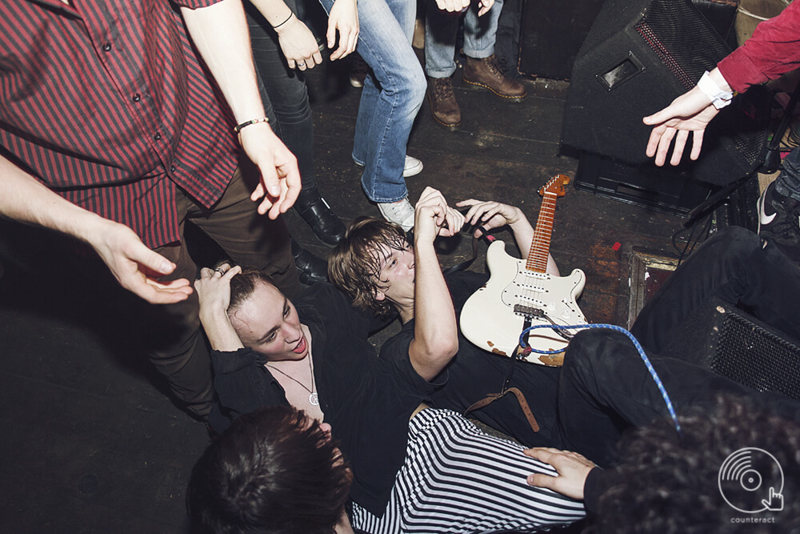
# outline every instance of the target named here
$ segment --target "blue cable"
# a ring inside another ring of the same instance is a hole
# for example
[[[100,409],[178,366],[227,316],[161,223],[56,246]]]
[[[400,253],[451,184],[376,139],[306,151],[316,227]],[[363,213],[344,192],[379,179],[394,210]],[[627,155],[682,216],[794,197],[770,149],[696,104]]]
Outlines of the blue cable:
[[[536,349],[527,346],[524,340],[526,334],[535,329],[542,328],[546,328],[563,330],[572,329],[578,329],[601,328],[613,330],[625,334],[631,341],[637,350],[658,388],[666,404],[669,413],[676,429],[680,434],[681,428],[671,400],[661,380],[649,359],[638,341],[630,332],[623,328],[615,325],[605,324],[586,324],[566,326],[562,325],[543,324],[541,325],[535,325],[525,329],[521,334],[519,340],[520,347],[539,354],[553,354],[564,352],[565,348],[556,350],[546,351]]]

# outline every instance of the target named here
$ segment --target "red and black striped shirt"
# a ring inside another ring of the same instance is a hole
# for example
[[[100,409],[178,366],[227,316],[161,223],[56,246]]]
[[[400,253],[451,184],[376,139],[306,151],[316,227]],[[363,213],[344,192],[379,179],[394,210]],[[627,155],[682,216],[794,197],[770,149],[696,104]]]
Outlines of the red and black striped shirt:
[[[3,0],[0,4],[0,153],[68,200],[102,216],[130,226],[150,248],[179,240],[178,221],[175,205],[176,186],[182,189],[207,208],[219,200],[237,165],[237,142],[232,132],[233,118],[222,96],[190,42],[179,12],[169,0],[72,0],[69,6],[60,0]],[[213,4],[220,0],[177,0],[177,4],[194,8]]]

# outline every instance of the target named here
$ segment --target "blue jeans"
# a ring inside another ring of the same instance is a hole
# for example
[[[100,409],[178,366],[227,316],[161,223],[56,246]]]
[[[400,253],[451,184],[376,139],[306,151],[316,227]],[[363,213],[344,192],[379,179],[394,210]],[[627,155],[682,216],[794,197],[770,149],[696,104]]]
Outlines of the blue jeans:
[[[782,163],[782,169],[775,183],[775,189],[777,193],[794,199],[800,201],[800,148],[794,148],[784,159]]]
[[[425,30],[425,70],[427,75],[433,78],[443,78],[452,76],[456,69],[454,58],[460,15],[439,10],[435,0],[428,0]],[[489,12],[479,18],[477,14],[478,8],[476,1],[471,4],[464,18],[464,52],[469,58],[482,59],[491,56],[494,52],[498,22],[503,6],[503,0],[496,0]]]
[[[415,118],[425,96],[426,82],[422,68],[411,46],[417,3],[412,0],[359,0],[358,7],[360,30],[357,50],[374,74],[366,77],[359,106],[352,157],[357,163],[365,165],[361,180],[364,191],[373,202],[397,202],[408,195],[403,173],[408,138]],[[320,0],[324,8],[329,12],[334,0]]]
[[[288,68],[279,45],[277,35],[257,9],[249,3],[245,3],[255,64],[259,78],[259,83],[266,114],[274,131],[297,158],[304,191],[315,186],[313,150],[313,118],[303,74]],[[290,9],[295,10],[295,0],[284,1]]]

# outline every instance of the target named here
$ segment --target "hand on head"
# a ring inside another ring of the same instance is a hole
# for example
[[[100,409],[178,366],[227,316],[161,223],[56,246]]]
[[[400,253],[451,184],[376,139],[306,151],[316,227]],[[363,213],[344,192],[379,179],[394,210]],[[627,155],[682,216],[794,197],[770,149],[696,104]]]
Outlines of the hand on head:
[[[200,272],[200,278],[195,281],[194,285],[198,295],[199,302],[201,313],[212,310],[221,311],[227,311],[230,303],[230,281],[236,274],[241,273],[241,267],[237,266],[232,267],[225,262],[214,269],[206,268],[202,268]]]

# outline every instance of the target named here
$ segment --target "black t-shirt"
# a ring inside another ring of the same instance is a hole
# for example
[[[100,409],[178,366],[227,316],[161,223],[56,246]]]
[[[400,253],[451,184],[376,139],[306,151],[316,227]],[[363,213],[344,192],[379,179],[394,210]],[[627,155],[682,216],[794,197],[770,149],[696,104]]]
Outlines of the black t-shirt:
[[[396,474],[404,461],[410,415],[421,401],[421,397],[397,379],[390,362],[378,359],[368,339],[369,332],[383,325],[369,315],[355,309],[344,296],[328,284],[318,283],[307,290],[295,303],[301,322],[309,327],[315,366],[314,373],[321,406],[327,422],[332,425],[332,435],[341,442],[341,450],[353,469],[354,479],[350,493],[352,499],[375,515],[382,515],[388,502]],[[226,427],[225,419],[268,405],[288,405],[283,389],[264,366],[265,358],[247,348],[234,353],[211,353],[219,404],[213,412],[211,422],[216,431]]]
[[[510,394],[470,414],[482,422],[513,437],[527,446],[540,446],[561,447],[561,441],[557,425],[557,392],[560,370],[526,362],[517,361],[482,350],[470,342],[459,333],[459,350],[455,357],[433,381],[427,382],[418,375],[411,364],[408,354],[410,344],[414,337],[414,319],[403,325],[401,332],[385,342],[381,350],[381,359],[391,360],[396,371],[403,381],[420,394],[433,407],[450,409],[461,412],[488,394],[500,392],[506,376],[513,362],[513,373],[510,385],[519,388],[523,393],[540,427],[540,432],[534,432],[514,396]],[[446,278],[457,316],[467,299],[489,279],[487,275],[463,271],[450,274]]]

